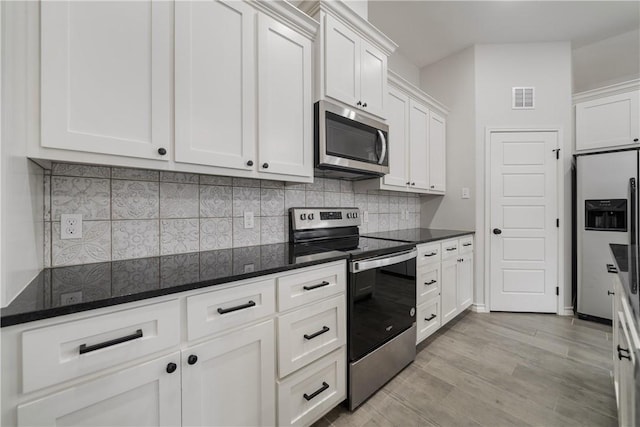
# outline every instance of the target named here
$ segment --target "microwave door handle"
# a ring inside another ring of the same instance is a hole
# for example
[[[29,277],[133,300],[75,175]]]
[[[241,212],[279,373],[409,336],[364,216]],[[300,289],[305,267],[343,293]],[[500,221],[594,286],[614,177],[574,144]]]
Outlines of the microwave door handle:
[[[378,164],[382,164],[384,162],[387,152],[387,142],[383,132],[382,131],[378,129],[377,132],[381,140],[382,144],[382,149]]]

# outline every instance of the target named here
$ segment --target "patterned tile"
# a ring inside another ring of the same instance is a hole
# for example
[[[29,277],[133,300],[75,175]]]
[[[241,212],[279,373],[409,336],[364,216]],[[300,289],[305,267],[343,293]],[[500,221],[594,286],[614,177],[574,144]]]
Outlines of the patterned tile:
[[[389,230],[398,230],[399,228],[399,214],[397,213],[392,213],[390,214],[389,215]]]
[[[112,180],[112,219],[154,219],[159,217],[159,184],[156,182]]]
[[[261,244],[267,244],[280,243],[285,241],[284,232],[284,225],[285,223],[282,216],[276,216],[272,217],[261,217]]]
[[[369,213],[368,218],[369,216],[369,221],[367,225],[368,231],[369,233],[381,231],[379,229],[379,214],[375,213]]]
[[[285,189],[288,190],[305,190],[307,185],[308,184],[293,182],[285,182]]]
[[[176,286],[189,283],[197,282],[199,279],[199,260],[200,258],[198,253],[185,254],[164,256],[160,258],[160,282],[161,288]]]
[[[320,207],[324,207],[324,193],[321,191],[312,191],[306,190],[306,197],[305,203],[306,207],[312,207],[310,208]]]
[[[44,222],[44,249],[43,254],[44,258],[43,263],[45,269],[51,267],[51,252],[52,224],[51,222]]]
[[[324,185],[324,189],[323,189],[326,193],[327,191],[334,192],[340,192],[341,190],[341,184],[340,180],[336,179],[325,179]]]
[[[260,216],[280,216],[284,215],[284,189],[261,188],[261,207]]]
[[[378,231],[382,231],[381,232],[390,230],[390,214],[386,213],[380,213],[378,216]]]
[[[165,182],[182,183],[195,184],[199,184],[199,175],[195,174],[176,172],[160,171],[160,181]]]
[[[111,173],[112,179],[138,180],[147,181],[159,181],[159,171],[140,169],[113,167]]]
[[[318,177],[314,177],[314,181],[315,182],[306,184],[306,190],[309,191],[320,191],[318,192],[324,191],[324,185],[325,179],[323,178]]]
[[[261,252],[259,247],[255,247],[251,248],[233,249],[233,272],[236,274],[248,273],[260,268]]]
[[[355,195],[352,193],[340,193],[340,206],[343,207],[355,207]]]
[[[327,207],[340,207],[341,193],[337,192],[324,192],[324,206]]]
[[[415,198],[410,196],[407,201],[409,213],[416,213],[417,211],[417,207],[418,203],[417,202],[418,199]]]
[[[108,262],[99,264],[80,265],[59,269],[52,270],[51,281],[51,307],[58,307],[64,305],[65,295],[72,292],[79,302],[107,298],[111,296],[111,266]]]
[[[226,186],[217,186],[201,185],[199,190],[200,192],[200,217],[232,217],[232,196],[233,192],[232,187]]]
[[[166,255],[199,251],[199,219],[163,219],[160,223],[160,251],[161,255]]]
[[[73,265],[110,261],[111,257],[111,222],[107,221],[85,221],[83,224],[83,237],[80,239],[70,239],[64,240],[60,239],[60,222],[52,223],[52,266]]]
[[[305,207],[305,190],[291,190],[287,187],[284,192],[285,200],[285,204],[284,206],[285,210],[285,214],[287,213],[289,208],[294,207]]]
[[[223,176],[204,175],[200,175],[200,184],[203,185],[232,186],[232,178]]]
[[[261,186],[260,181],[259,179],[241,178],[234,177],[232,182],[234,187],[249,187],[258,188]]]
[[[162,182],[160,185],[160,218],[197,218],[199,211],[199,190],[197,185],[176,183],[170,183]]]
[[[201,252],[200,255],[200,280],[211,280],[216,278],[228,276],[233,273],[233,249],[226,249],[224,250],[220,250]]]
[[[110,168],[108,167],[88,165],[64,163],[53,163],[52,168],[52,175],[58,175],[80,177],[107,178],[110,178]]]
[[[400,211],[400,197],[395,195],[393,195],[389,197],[389,213],[394,213],[398,214]]]
[[[356,207],[358,208],[363,212],[368,210],[367,198],[367,194],[355,194],[354,200],[355,206]]]
[[[367,197],[367,210],[371,213],[378,213],[379,211],[378,195],[374,194],[368,194]]]
[[[254,217],[254,228],[250,229],[244,229],[244,221],[242,217],[237,217],[233,219],[233,247],[242,247],[259,245],[261,237],[261,217]]]
[[[272,188],[283,189],[284,187],[284,182],[282,181],[268,180],[261,180],[261,187],[264,188]]]
[[[152,290],[160,288],[160,257],[154,257],[152,258],[143,258],[141,259],[112,262],[112,296],[122,296]]]
[[[231,248],[233,244],[233,239],[232,218],[209,218],[200,220],[200,251],[207,251],[211,250]]]
[[[78,214],[82,214],[84,220],[106,220],[110,219],[110,180],[104,179],[78,177],[52,176],[52,219],[59,222],[61,213]]]
[[[125,220],[123,221],[112,221],[112,260],[118,260],[158,256],[159,254],[159,220]]]
[[[400,213],[404,213],[403,212],[408,210],[408,200],[406,196],[401,196],[399,199],[399,205]]]
[[[385,194],[385,195],[378,195],[379,213],[389,214],[390,210],[390,200],[389,196]]]
[[[344,180],[340,180],[340,192],[345,193],[352,193],[354,192],[353,183],[352,181]]]
[[[260,188],[238,187],[233,187],[233,217],[239,217],[243,216],[245,211],[252,211],[255,217],[259,217],[261,213],[260,206],[261,208]]]
[[[288,215],[287,215],[283,217],[284,241],[285,242],[289,242],[290,237],[289,230],[289,223],[290,219]]]
[[[51,175],[43,175],[44,193],[44,198],[43,221],[51,221]]]

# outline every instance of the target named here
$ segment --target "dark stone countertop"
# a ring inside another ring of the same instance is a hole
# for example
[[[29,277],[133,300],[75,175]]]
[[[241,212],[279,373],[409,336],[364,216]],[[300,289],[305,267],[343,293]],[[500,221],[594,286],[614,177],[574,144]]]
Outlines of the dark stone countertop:
[[[636,322],[636,326],[640,326],[640,299],[637,289],[634,293],[631,288],[630,276],[628,267],[629,263],[629,245],[614,244],[610,244],[610,248],[617,268],[619,277],[626,294],[631,309]]]
[[[0,309],[0,323],[2,327],[155,297],[195,289],[202,288],[349,258],[347,254],[336,251],[327,251],[310,254],[302,253],[288,243],[275,244],[183,254],[44,269],[7,307]]]
[[[454,230],[419,228],[412,229],[408,229],[373,233],[365,233],[361,236],[366,237],[407,242],[418,244],[458,237],[470,234],[475,234],[475,231]]]

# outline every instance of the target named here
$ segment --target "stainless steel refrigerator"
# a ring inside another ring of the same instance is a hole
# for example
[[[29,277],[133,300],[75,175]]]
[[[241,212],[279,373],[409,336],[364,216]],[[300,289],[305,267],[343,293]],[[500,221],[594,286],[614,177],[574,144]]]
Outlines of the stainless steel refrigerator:
[[[596,320],[612,320],[612,301],[610,293],[613,291],[611,274],[615,269],[609,243],[628,244],[637,237],[637,222],[632,220],[637,217],[637,198],[631,188],[638,183],[638,149],[598,153],[590,153],[576,156],[576,209],[577,251],[577,314],[581,317]]]

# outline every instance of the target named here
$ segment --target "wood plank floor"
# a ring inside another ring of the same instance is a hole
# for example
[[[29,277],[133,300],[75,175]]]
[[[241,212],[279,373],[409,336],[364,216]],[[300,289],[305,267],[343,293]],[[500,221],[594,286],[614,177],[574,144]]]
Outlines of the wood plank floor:
[[[468,311],[421,344],[415,361],[352,414],[340,405],[316,423],[314,427],[329,426],[533,426],[617,426],[615,397],[611,375],[612,363],[611,327],[570,317],[543,314],[511,313],[479,314]]]

